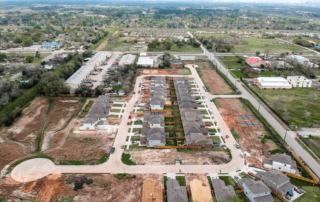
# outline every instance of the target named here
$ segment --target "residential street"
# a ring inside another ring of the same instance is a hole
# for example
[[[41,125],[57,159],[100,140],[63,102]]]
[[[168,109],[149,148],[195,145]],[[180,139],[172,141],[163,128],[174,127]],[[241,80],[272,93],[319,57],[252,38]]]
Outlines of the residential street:
[[[121,158],[123,151],[120,146],[125,144],[129,126],[126,124],[131,110],[134,108],[134,105],[141,95],[137,94],[134,94],[126,106],[120,126],[115,141],[114,140],[115,153],[110,155],[109,159],[106,163],[99,165],[86,166],[60,165],[56,165],[51,161],[47,159],[34,159],[26,161],[20,164],[12,170],[11,175],[15,180],[22,182],[32,181],[43,177],[51,173],[181,173],[179,172],[188,173],[215,173],[226,172],[224,173],[235,172],[241,169],[245,169],[244,158],[240,157],[241,150],[234,147],[235,140],[215,105],[209,100],[219,95],[211,95],[200,88],[201,93],[205,96],[205,100],[209,108],[214,112],[213,114],[217,123],[220,127],[221,132],[224,136],[228,134],[230,138],[226,139],[227,148],[230,148],[232,155],[232,159],[229,163],[221,165],[171,165],[149,166],[141,165],[129,166],[122,163]],[[204,86],[201,79],[194,68],[190,68],[193,75],[187,77],[193,77],[198,86]],[[137,78],[134,91],[137,92],[139,89],[139,84],[146,75]],[[234,96],[228,94],[228,98]],[[182,76],[170,76],[173,77],[184,77]]]

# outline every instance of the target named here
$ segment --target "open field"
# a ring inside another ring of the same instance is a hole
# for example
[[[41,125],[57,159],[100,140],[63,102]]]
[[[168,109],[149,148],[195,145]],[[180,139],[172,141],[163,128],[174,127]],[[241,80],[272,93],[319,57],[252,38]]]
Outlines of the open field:
[[[311,52],[297,46],[293,45],[288,45],[288,49],[287,50],[287,45],[283,44],[279,44],[282,42],[276,39],[259,39],[251,38],[249,39],[242,39],[247,42],[248,42],[248,44],[242,45],[235,45],[234,51],[236,52],[240,52],[244,53],[249,52],[256,52],[258,51],[263,52],[265,48],[265,45],[269,45],[268,46],[270,50],[270,53],[292,52],[301,53],[299,52],[307,53],[311,53]]]
[[[191,63],[196,65],[200,66],[196,69],[199,75],[207,89],[210,93],[217,94],[228,94],[233,93],[233,90],[231,88],[224,80],[216,71],[211,64],[208,64],[208,62],[198,62],[194,63]],[[199,88],[202,88],[202,86],[199,86]]]
[[[116,32],[118,28],[111,27],[109,28],[105,28],[106,31],[108,31],[108,35],[102,39],[96,44],[90,47],[91,50],[97,49],[95,50],[100,51],[105,48],[105,47],[108,42],[108,40],[110,37],[111,36]]]
[[[305,141],[307,145],[319,158],[320,156],[320,137],[316,137],[312,136],[313,137],[305,138],[304,139],[304,143]]]
[[[175,45],[177,44],[174,44],[169,51],[171,52],[175,52],[192,53],[200,53],[203,51],[199,48],[187,45],[184,45],[184,46],[180,48]],[[153,52],[162,52],[166,51],[163,46],[162,44],[159,48],[148,49],[148,51]]]
[[[278,149],[277,145],[270,139],[265,143],[260,142],[265,137],[269,137],[262,124],[254,117],[249,108],[242,103],[239,99],[218,99],[214,102],[218,102],[218,108],[224,119],[226,123],[231,130],[236,139],[240,146],[242,151],[250,154],[250,156],[247,156],[246,159],[249,164],[255,164],[255,166],[262,168],[263,166],[263,162],[264,158],[269,158],[271,155],[268,153],[273,150]],[[241,127],[238,120],[236,118],[237,115],[249,115],[253,117],[250,121],[258,122],[260,126],[256,127]]]
[[[320,92],[312,88],[293,88],[290,90],[262,90],[258,87],[251,87],[261,98],[271,106],[274,101],[281,101],[282,105],[283,105],[282,109],[277,111],[278,114],[283,117],[284,109],[287,109],[290,114],[290,118],[287,122],[291,125],[296,125],[299,127],[315,127],[320,125]],[[310,103],[308,100],[308,93],[315,93],[319,99],[316,99]],[[304,115],[306,111],[311,113],[310,117],[306,118]]]
[[[143,181],[149,178],[155,181],[157,185],[164,185],[162,174],[138,174],[134,175],[128,174],[89,174],[83,175],[63,174],[65,175],[57,174],[50,175],[36,181],[29,182],[24,184],[16,182],[10,178],[0,180],[0,186],[1,198],[16,200],[16,198],[35,201],[47,201],[45,202],[54,201],[101,201],[102,198],[103,201],[124,202],[122,201],[131,202],[141,201],[142,197]],[[83,189],[75,185],[75,181],[82,182],[88,182],[83,184]],[[75,188],[80,188],[76,192]]]
[[[130,154],[130,159],[137,164],[150,165],[169,165],[175,164],[176,161],[180,161],[181,164],[186,165],[201,165],[206,164],[213,165],[226,163],[229,159],[229,155],[225,152],[221,151],[196,151],[192,154],[181,152],[177,152],[176,149],[161,149],[163,150],[155,149],[149,149],[145,148],[144,150],[133,150],[125,151],[126,154]]]

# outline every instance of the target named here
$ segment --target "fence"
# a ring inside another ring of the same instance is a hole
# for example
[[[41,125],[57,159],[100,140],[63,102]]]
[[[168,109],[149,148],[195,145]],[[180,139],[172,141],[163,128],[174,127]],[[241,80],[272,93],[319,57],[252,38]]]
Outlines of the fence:
[[[183,132],[185,130],[181,129],[165,129],[165,132],[169,132],[174,131]]]
[[[182,122],[165,122],[165,124],[182,124]]]
[[[181,115],[166,115],[163,117],[168,118],[177,117],[181,117]]]
[[[201,147],[197,146],[156,146],[153,148],[158,149],[201,149]]]
[[[165,109],[161,110],[151,110],[151,112],[166,112],[170,111],[170,112],[174,110],[171,109]]]
[[[261,98],[255,91],[251,89],[249,85],[245,82],[243,82],[248,89],[256,96],[261,100],[259,101],[262,101],[264,105],[266,105],[277,117],[289,127],[289,126],[288,122],[281,117],[276,111],[271,108],[271,106],[264,101],[265,100]],[[241,79],[242,81],[242,78]]]
[[[184,137],[166,137],[166,139],[171,139],[184,140],[186,138]]]
[[[285,199],[277,193],[274,191],[270,189],[273,194],[277,196],[277,197],[283,201],[286,201],[286,199]]]

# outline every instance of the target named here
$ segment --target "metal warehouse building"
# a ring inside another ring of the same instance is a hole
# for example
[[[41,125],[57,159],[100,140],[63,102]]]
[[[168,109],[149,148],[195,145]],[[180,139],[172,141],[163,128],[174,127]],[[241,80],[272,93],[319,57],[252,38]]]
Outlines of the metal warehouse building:
[[[97,66],[101,66],[101,64],[105,61],[107,57],[111,57],[112,53],[111,55],[111,52],[99,51],[101,52],[98,52],[85,64],[90,65]]]
[[[124,55],[121,59],[119,63],[120,66],[129,65],[133,64],[137,56],[136,55],[128,54],[126,55]]]
[[[80,87],[81,83],[89,76],[92,71],[94,71],[94,66],[92,65],[86,65],[84,66],[83,66],[79,69],[70,77],[65,81],[65,84],[71,88],[71,89],[75,89],[79,87]]]

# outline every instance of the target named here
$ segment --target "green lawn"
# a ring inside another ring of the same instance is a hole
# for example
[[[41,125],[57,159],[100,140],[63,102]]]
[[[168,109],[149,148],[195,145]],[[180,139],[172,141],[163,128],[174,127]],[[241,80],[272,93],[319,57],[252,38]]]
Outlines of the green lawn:
[[[232,177],[228,176],[219,176],[219,179],[223,180],[227,186],[229,185],[233,186],[235,190],[240,190],[240,189],[237,184],[237,183]]]
[[[234,131],[233,127],[230,131],[234,137],[236,141],[240,138],[240,135]]]
[[[184,176],[176,176],[176,180],[178,181],[180,186],[186,186],[186,181]]]
[[[140,141],[140,136],[131,136],[131,141]]]
[[[135,120],[134,125],[142,125],[142,121],[136,121]]]
[[[177,142],[178,141],[174,140],[169,139],[171,140],[166,140],[166,146],[177,146]]]
[[[208,129],[208,132],[217,132],[217,130],[215,129]]]
[[[211,139],[213,142],[217,142],[221,143],[221,141],[219,137],[217,136],[211,136],[207,137],[207,139]]]
[[[135,132],[139,132],[140,134],[142,129],[140,128],[139,128],[133,128],[132,130],[133,134]]]
[[[113,104],[112,107],[122,107],[124,105],[120,104]]]
[[[311,183],[300,180],[299,179],[291,178],[290,180],[292,184],[296,185],[297,186],[301,186],[301,187],[306,193],[302,195],[302,196],[295,200],[295,202],[319,202],[320,198],[320,187]]]
[[[312,88],[293,88],[289,90],[262,90],[257,87],[251,87],[257,94],[272,107],[272,103],[279,100],[282,102],[283,108],[277,111],[278,114],[283,117],[284,109],[287,109],[290,114],[290,118],[287,122],[291,125],[296,125],[300,127],[316,127],[320,125],[320,92]],[[310,103],[307,99],[309,93],[315,93],[318,98],[314,101]],[[306,118],[304,115],[306,111],[311,113],[310,117]]]
[[[252,177],[246,173],[244,172],[240,173],[239,172],[239,176],[242,178],[245,178],[252,179]]]
[[[167,125],[169,124],[165,125],[166,127],[164,128],[169,129],[174,129],[175,127],[175,125],[173,124]]]
[[[205,115],[209,115],[208,114],[207,110],[200,110],[201,114]]]
[[[233,70],[231,72],[234,74],[231,74],[235,76],[235,78],[242,78],[240,77],[245,78],[247,77],[239,70]]]
[[[184,132],[180,131],[181,132],[176,132],[176,136],[179,137],[185,137],[185,136]]]
[[[121,109],[111,109],[110,112],[120,113],[121,111]]]
[[[137,164],[130,159],[130,154],[124,154],[123,152],[122,157],[121,159],[124,164],[129,165],[135,165]]]
[[[239,63],[237,62],[239,58],[235,56],[219,56],[221,57],[217,57],[224,65],[227,69],[238,69],[249,68],[249,67],[246,63],[242,64],[244,63]]]

